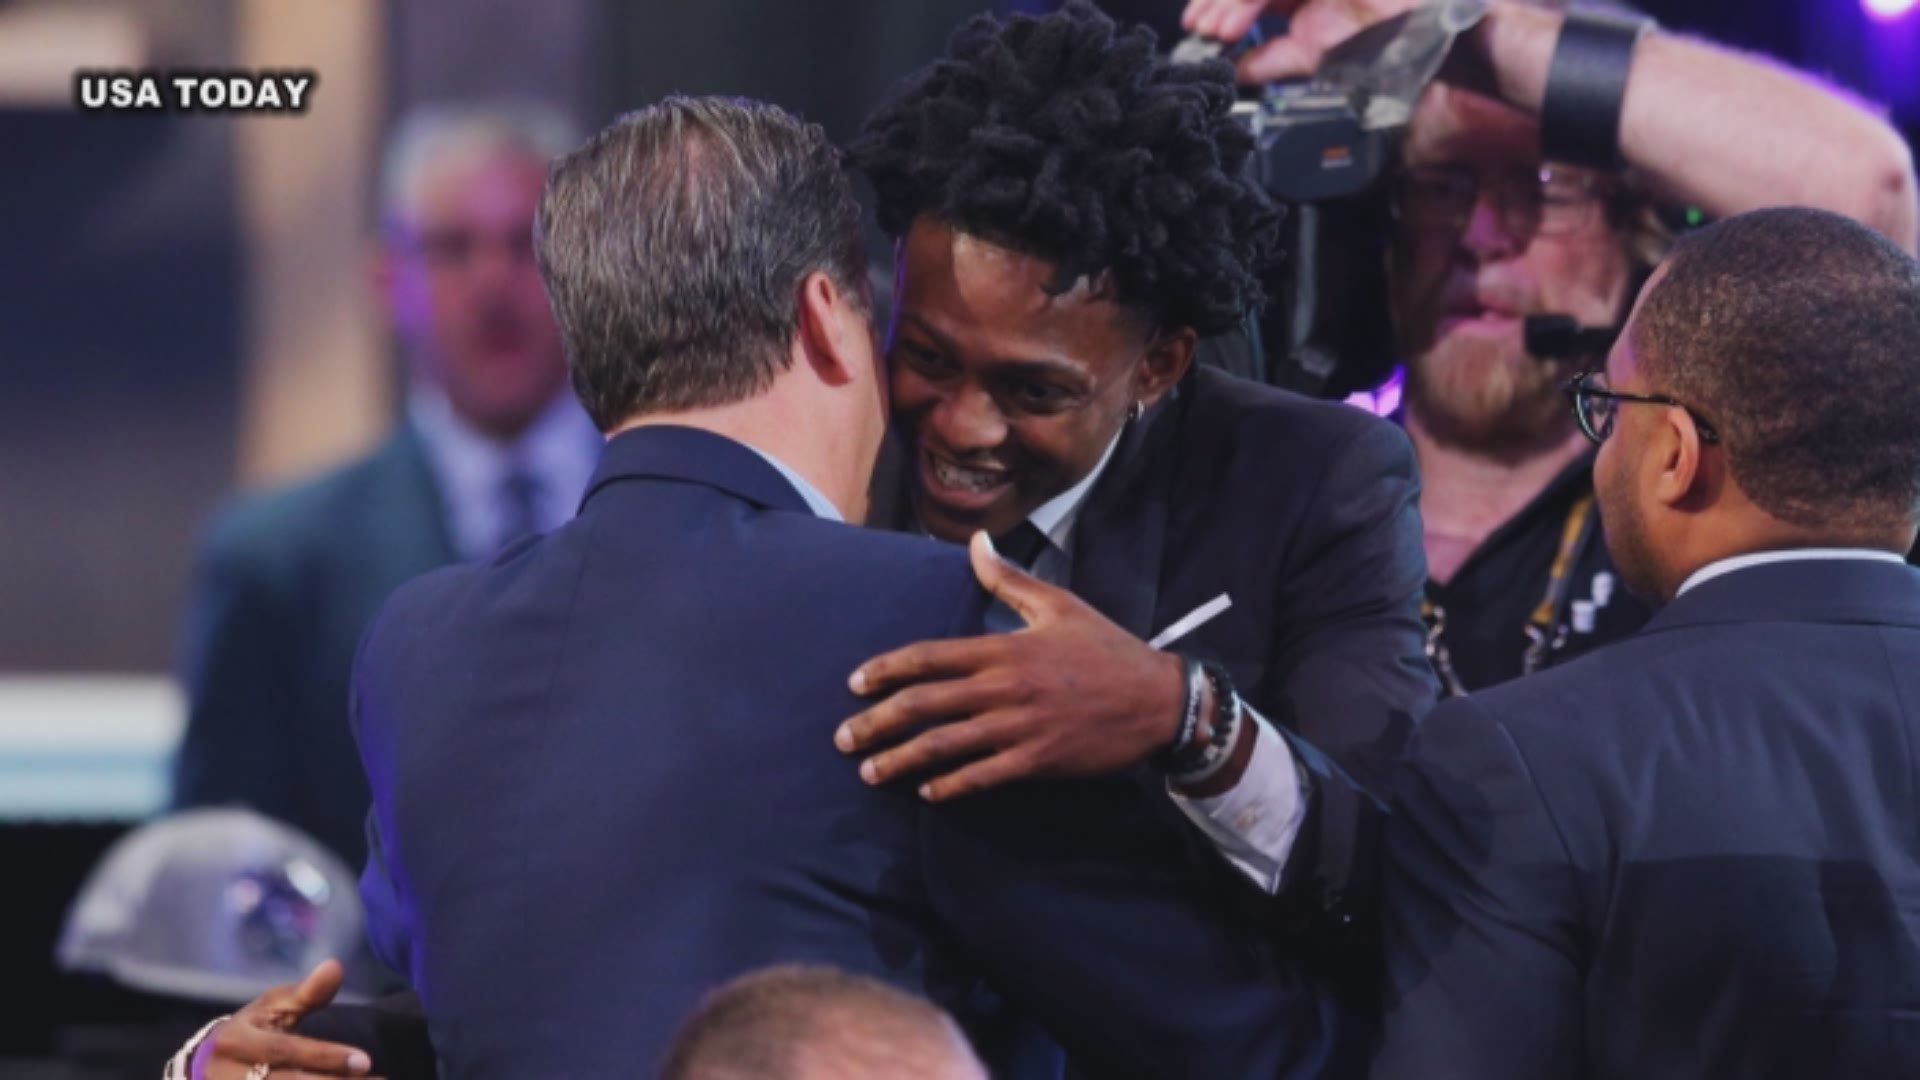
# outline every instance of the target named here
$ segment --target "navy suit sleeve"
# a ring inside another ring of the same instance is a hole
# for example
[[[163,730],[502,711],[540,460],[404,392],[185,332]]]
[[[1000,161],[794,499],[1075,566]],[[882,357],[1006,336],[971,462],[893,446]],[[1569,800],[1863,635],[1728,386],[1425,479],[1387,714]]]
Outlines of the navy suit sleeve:
[[[1308,777],[1309,813],[1287,868],[1285,890],[1349,921],[1371,921],[1375,898],[1378,839],[1387,784],[1416,721],[1433,705],[1438,691],[1425,655],[1420,606],[1426,571],[1419,514],[1417,467],[1404,433],[1385,423],[1369,422],[1331,453],[1303,527],[1312,531],[1297,541],[1274,606],[1285,615],[1267,683],[1279,688],[1278,702],[1259,702],[1288,738]]]
[[[1427,719],[1395,784],[1394,814],[1388,822],[1383,929],[1389,983],[1383,1040],[1374,1064],[1377,1078],[1526,1078],[1579,1075],[1582,1052],[1581,972],[1576,882],[1564,842],[1509,731],[1467,698],[1446,702]]]
[[[414,976],[405,908],[395,881],[379,819],[380,806],[377,796],[366,817],[367,858],[361,874],[360,891],[366,918],[366,932],[369,948],[387,967],[412,983]],[[363,722],[363,688],[367,675],[366,652],[381,623],[378,617],[362,638],[353,663],[349,711],[349,725],[370,779],[388,771],[384,756],[390,751],[377,739],[381,733],[368,732]]]
[[[216,528],[203,554],[185,626],[181,669],[188,700],[188,718],[182,742],[174,762],[172,802],[176,808],[241,803],[282,819],[289,817],[294,765],[288,727],[293,722],[296,643],[292,642],[287,598],[266,557],[230,528]]]

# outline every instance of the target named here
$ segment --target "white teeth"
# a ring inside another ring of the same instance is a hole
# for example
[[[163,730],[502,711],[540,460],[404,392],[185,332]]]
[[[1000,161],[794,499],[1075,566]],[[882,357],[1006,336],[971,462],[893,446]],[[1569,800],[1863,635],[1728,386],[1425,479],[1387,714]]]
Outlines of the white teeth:
[[[972,469],[952,464],[940,458],[929,456],[935,477],[942,485],[978,493],[990,490],[1004,482],[1005,474],[998,472]]]

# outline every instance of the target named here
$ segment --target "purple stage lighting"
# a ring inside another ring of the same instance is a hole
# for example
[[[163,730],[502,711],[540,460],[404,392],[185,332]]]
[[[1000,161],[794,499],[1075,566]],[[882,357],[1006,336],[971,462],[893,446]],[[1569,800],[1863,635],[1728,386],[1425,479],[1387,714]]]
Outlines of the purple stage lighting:
[[[1904,18],[1913,12],[1920,0],[1861,0],[1863,8],[1869,17],[1879,21],[1888,22]]]

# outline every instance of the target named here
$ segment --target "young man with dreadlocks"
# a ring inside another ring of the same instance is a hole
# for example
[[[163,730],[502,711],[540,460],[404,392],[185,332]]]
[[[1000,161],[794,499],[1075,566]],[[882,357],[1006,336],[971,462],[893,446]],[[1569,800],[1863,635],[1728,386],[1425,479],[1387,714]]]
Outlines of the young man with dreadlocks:
[[[873,702],[835,735],[872,784],[913,776],[936,802],[1034,776],[1098,776],[1154,765],[1178,805],[1246,875],[1285,899],[1301,952],[1368,1001],[1366,945],[1378,788],[1436,690],[1424,655],[1419,603],[1424,574],[1414,461],[1405,435],[1379,419],[1193,366],[1196,341],[1230,327],[1264,300],[1256,272],[1273,254],[1278,213],[1242,171],[1252,142],[1227,115],[1234,95],[1228,66],[1171,66],[1144,29],[1123,33],[1092,7],[1075,3],[1049,18],[976,19],[954,35],[948,56],[905,84],[870,120],[851,154],[876,189],[881,225],[896,237],[898,283],[888,344],[896,437],[907,464],[897,524],[956,541],[983,530],[1027,571],[1000,567],[983,581],[1027,625],[1010,635],[919,644],[872,660],[853,674],[853,687]]]

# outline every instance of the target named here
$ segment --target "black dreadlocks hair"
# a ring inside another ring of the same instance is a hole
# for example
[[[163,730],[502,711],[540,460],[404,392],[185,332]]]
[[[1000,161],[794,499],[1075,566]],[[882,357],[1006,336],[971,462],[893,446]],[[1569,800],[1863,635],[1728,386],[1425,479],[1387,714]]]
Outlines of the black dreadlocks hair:
[[[1082,276],[1111,273],[1118,301],[1157,327],[1190,326],[1203,335],[1226,330],[1266,300],[1258,275],[1276,256],[1280,213],[1242,171],[1254,143],[1228,115],[1236,93],[1229,64],[1175,65],[1156,55],[1156,36],[1145,27],[1122,32],[1092,5],[1076,0],[1048,17],[978,15],[953,34],[946,58],[904,81],[867,122],[848,155],[874,186],[881,228],[898,239],[921,214],[1051,263],[1059,270],[1052,290],[1064,291]]]

